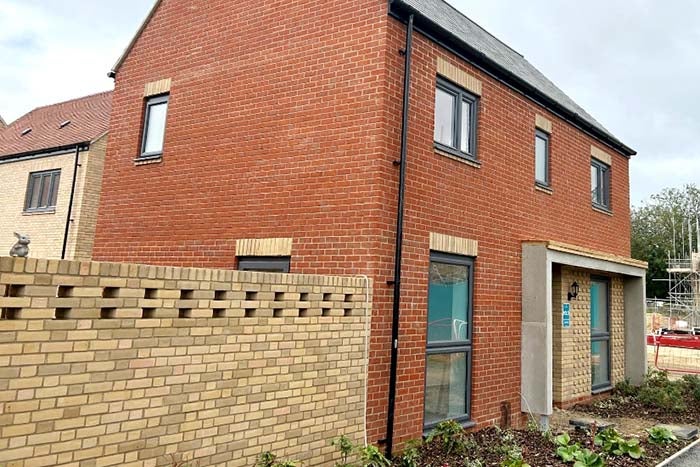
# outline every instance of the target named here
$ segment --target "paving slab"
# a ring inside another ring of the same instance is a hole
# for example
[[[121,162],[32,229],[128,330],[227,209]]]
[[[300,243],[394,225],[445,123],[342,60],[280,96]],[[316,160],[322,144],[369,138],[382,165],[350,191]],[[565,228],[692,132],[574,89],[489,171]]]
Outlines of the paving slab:
[[[657,425],[671,431],[678,439],[685,440],[692,440],[698,437],[698,427],[689,425],[669,425],[666,424],[662,425]]]
[[[577,429],[590,430],[591,426],[595,423],[597,430],[603,430],[611,427],[615,427],[615,424],[608,421],[598,419],[583,417],[576,418],[569,419],[569,424]]]

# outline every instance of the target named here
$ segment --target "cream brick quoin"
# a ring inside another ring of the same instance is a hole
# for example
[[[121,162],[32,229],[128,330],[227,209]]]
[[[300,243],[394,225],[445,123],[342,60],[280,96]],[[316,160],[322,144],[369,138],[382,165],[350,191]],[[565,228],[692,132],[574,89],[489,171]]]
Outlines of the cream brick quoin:
[[[0,192],[0,255],[7,255],[15,240],[13,231],[30,236],[30,257],[39,258],[59,259],[61,255],[73,174],[75,150],[61,154],[16,161],[0,161],[0,179],[4,183]],[[73,220],[69,232],[66,255],[67,259],[91,259],[92,251],[107,140],[106,133],[90,144],[89,150],[80,152],[80,157],[72,215]],[[55,169],[60,169],[61,174],[55,211],[35,213],[23,212],[30,173]]]
[[[94,465],[167,466],[171,455],[197,466],[252,466],[263,451],[270,451],[282,458],[303,461],[305,467],[332,465],[340,458],[330,439],[344,434],[361,443],[365,430],[366,361],[372,284],[367,278],[316,276],[39,259],[0,257],[0,465],[32,467]]]

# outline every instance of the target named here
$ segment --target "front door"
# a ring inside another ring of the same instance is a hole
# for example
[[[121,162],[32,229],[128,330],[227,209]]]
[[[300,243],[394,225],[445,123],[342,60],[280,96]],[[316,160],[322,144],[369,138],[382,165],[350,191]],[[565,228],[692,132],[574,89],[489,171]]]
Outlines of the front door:
[[[591,325],[591,368],[592,390],[595,391],[607,388],[611,386],[610,368],[610,313],[609,280],[604,278],[593,278],[591,282],[590,299]]]

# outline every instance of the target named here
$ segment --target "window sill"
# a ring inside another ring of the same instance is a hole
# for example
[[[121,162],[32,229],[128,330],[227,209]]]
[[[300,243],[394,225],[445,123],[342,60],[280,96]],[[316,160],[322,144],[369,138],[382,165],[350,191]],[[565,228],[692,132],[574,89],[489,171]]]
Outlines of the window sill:
[[[162,161],[162,154],[157,154],[159,155],[145,156],[137,157],[134,161],[134,165],[138,166],[143,165],[147,165],[161,163]]]
[[[537,183],[535,185],[535,190],[544,193],[551,195],[553,195],[553,190],[551,187]]]
[[[593,210],[600,213],[605,214],[609,216],[613,216],[613,214],[611,210],[607,208],[603,207],[593,204],[592,207]]]
[[[594,395],[595,395],[611,391],[612,389],[613,391],[613,386],[611,385],[606,385],[606,386],[598,388],[592,389],[591,394]]]
[[[461,425],[463,429],[468,430],[468,429],[476,427],[477,423],[470,419],[468,420],[464,420],[460,421],[460,419],[454,420]],[[424,427],[423,432],[423,437],[428,436],[435,428],[440,422],[431,425],[428,427]]]
[[[53,208],[52,209],[40,210],[27,211],[23,211],[22,214],[24,216],[31,216],[40,215],[55,214],[57,209]]]
[[[434,150],[436,154],[443,156],[456,161],[470,166],[476,168],[481,168],[481,163],[475,159],[468,158],[465,156],[458,156],[437,147],[435,147]]]

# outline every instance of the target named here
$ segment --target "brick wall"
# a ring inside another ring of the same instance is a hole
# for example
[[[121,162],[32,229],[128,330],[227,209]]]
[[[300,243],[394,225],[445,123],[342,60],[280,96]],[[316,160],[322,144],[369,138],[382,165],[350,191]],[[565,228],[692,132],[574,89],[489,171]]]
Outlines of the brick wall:
[[[553,399],[556,404],[565,407],[591,398],[591,333],[590,292],[592,271],[555,266],[552,289],[553,303],[552,307],[553,313]],[[625,379],[624,372],[624,298],[623,279],[619,276],[610,276],[611,381],[613,385]],[[562,303],[570,303],[571,327],[564,330],[562,323]],[[581,288],[576,299],[568,300],[567,294],[570,286],[575,280]]]
[[[322,3],[306,0],[262,2],[180,1],[165,0],[117,73],[103,193],[95,244],[95,259],[228,268],[236,266],[236,240],[258,238],[292,238],[291,269],[292,273],[365,274],[375,279],[368,405],[370,442],[385,438],[390,351],[391,310],[396,207],[401,113],[405,27],[387,14],[386,0]],[[600,143],[416,33],[414,47],[408,160],[396,430],[396,441],[419,437],[422,431],[428,271],[431,232],[479,241],[479,250],[475,265],[474,316],[473,418],[481,428],[500,420],[502,403],[520,407],[521,241],[536,239],[556,240],[623,256],[629,255],[628,159],[603,147],[612,160],[612,215],[592,210],[590,195],[590,148]],[[442,68],[481,86],[478,143],[479,165],[469,165],[436,152],[433,147],[433,106],[439,57]],[[135,166],[140,141],[145,84],[171,79],[168,121],[162,163]],[[551,123],[552,192],[537,191],[534,182],[534,143],[536,115]]]
[[[0,254],[7,255],[15,240],[14,231],[30,236],[30,256],[37,258],[60,258],[63,242],[74,167],[74,151],[65,154],[0,164],[0,178],[3,188],[0,192],[0,227]],[[72,216],[74,221],[69,232],[66,257],[70,259],[90,259],[92,251],[105,153],[107,136],[105,135],[92,144],[89,151],[81,151]],[[47,212],[25,213],[24,206],[30,173],[55,169],[61,169],[61,175],[55,211]]]
[[[262,451],[271,450],[281,456],[305,461],[303,465],[330,465],[337,457],[329,440],[343,433],[358,441],[362,441],[365,374],[365,280],[352,278],[271,274],[119,264],[0,258],[0,411],[0,464],[11,466],[167,466],[169,454],[196,460],[195,465],[251,466]]]

